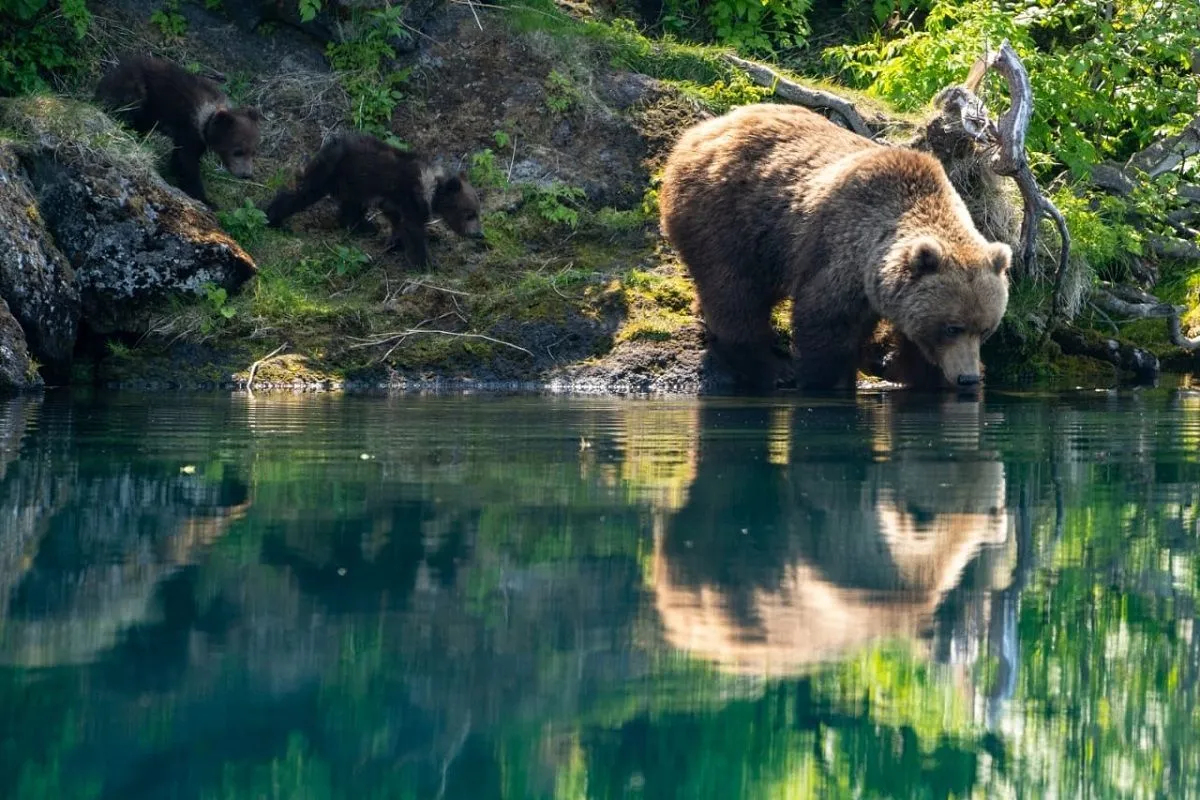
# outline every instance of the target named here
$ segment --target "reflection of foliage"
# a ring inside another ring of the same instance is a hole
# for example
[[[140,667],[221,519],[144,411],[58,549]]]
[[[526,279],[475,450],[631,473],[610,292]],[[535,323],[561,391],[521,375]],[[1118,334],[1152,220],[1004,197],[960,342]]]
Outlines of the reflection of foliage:
[[[273,700],[265,726],[259,710],[229,717],[261,740],[245,751],[229,744],[196,751],[212,732],[188,727],[176,709],[232,705],[254,668],[230,657],[215,685],[206,670],[187,671],[142,700],[152,707],[112,724],[137,728],[115,745],[96,739],[97,723],[133,706],[128,695],[106,686],[95,668],[64,667],[31,679],[14,669],[0,671],[0,797],[89,798],[113,790],[96,772],[105,747],[143,748],[148,762],[174,752],[201,752],[190,790],[205,800],[239,797],[374,798],[443,797],[721,797],[1178,796],[1188,791],[1200,749],[1193,735],[1198,658],[1191,632],[1200,585],[1195,528],[1200,501],[1200,464],[1195,431],[1178,413],[1013,409],[984,435],[1004,459],[1011,507],[1031,526],[1029,549],[1040,561],[1021,594],[1019,678],[1007,712],[1020,723],[995,733],[974,715],[976,699],[951,666],[929,663],[919,647],[877,646],[802,680],[762,682],[724,675],[664,648],[636,585],[654,514],[679,514],[680,496],[703,490],[719,502],[722,482],[697,483],[681,430],[712,429],[677,407],[609,407],[566,414],[539,404],[406,403],[404,430],[392,430],[396,408],[341,399],[304,404],[294,417],[284,405],[192,408],[207,432],[190,441],[164,415],[139,421],[136,449],[163,476],[195,464],[198,485],[247,482],[254,501],[246,517],[206,551],[192,551],[203,605],[233,584],[250,626],[236,635],[292,635],[298,609],[321,609],[317,691]],[[745,475],[785,473],[790,463],[768,446],[776,435],[804,433],[805,459],[844,458],[852,439],[840,424],[768,418],[772,437],[751,443],[725,409],[723,462],[759,460],[770,468]],[[913,415],[888,430],[894,447],[925,447],[925,429],[937,416]],[[724,491],[786,510],[785,486],[751,493],[743,482],[724,480]],[[46,441],[33,437],[0,482],[33,472]],[[418,563],[433,587],[416,592]],[[1055,491],[1064,503],[1062,525],[1055,528]],[[82,458],[83,470],[109,470],[108,464]],[[1092,435],[1107,437],[1100,465]],[[104,655],[119,672],[123,650]]]

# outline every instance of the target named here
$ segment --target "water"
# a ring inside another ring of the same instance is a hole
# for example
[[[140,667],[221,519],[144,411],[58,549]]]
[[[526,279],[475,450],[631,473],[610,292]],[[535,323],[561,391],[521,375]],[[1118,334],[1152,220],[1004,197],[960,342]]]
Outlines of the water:
[[[0,401],[0,798],[369,798],[1182,797],[1200,794],[1198,567],[1200,480],[1200,395],[1087,393],[1071,396],[940,402],[882,395],[824,402],[641,401],[487,397],[238,397],[117,394]]]

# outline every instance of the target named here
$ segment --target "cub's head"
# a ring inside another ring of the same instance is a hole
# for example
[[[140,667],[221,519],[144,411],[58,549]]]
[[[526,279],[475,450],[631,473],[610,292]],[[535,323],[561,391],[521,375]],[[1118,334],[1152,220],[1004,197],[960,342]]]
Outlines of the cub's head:
[[[262,114],[254,107],[231,109],[220,109],[213,113],[206,126],[205,133],[206,143],[219,157],[227,170],[236,177],[246,179],[253,176],[253,158],[257,151],[260,141],[259,125],[263,120]]]
[[[483,238],[480,214],[481,203],[478,194],[468,181],[465,172],[460,172],[456,175],[443,179],[438,184],[434,199],[434,211],[459,235],[472,238]]]
[[[982,378],[980,346],[999,326],[1008,302],[1008,272],[1011,262],[1011,248],[1003,243],[951,247],[933,236],[921,235],[903,242],[898,251],[899,263],[893,263],[888,270],[898,279],[891,306],[884,315],[917,346],[926,360],[939,368],[948,386],[969,390],[978,386]]]

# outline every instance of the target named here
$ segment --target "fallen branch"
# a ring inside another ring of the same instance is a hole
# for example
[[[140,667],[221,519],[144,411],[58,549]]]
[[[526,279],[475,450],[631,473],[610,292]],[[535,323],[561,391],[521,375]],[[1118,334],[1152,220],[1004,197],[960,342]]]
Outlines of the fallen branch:
[[[862,136],[872,138],[873,134],[853,104],[846,99],[825,91],[807,87],[783,77],[770,67],[725,53],[724,59],[745,72],[755,84],[770,89],[779,98],[813,109],[828,108],[843,118],[852,130]]]
[[[266,356],[253,363],[249,369],[246,386],[247,394],[253,398],[253,392],[252,388],[255,375],[259,367],[269,362],[281,353],[284,349],[288,347],[289,342],[285,342],[278,347]]]
[[[1183,333],[1180,316],[1186,309],[1163,302],[1145,292],[1127,287],[1108,287],[1093,291],[1093,295],[1098,306],[1106,310],[1129,319],[1139,319],[1162,318],[1167,320],[1170,341],[1176,346],[1188,351],[1200,351],[1200,336],[1188,337]]]
[[[1151,179],[1167,172],[1175,170],[1189,157],[1200,154],[1200,117],[1196,117],[1178,134],[1154,142],[1130,158],[1125,171],[1131,168],[1144,174]]]

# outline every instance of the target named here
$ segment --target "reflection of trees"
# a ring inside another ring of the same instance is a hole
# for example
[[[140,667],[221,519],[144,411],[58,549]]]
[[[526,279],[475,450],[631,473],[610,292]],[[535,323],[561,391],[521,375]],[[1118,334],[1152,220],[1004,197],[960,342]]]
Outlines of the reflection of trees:
[[[894,396],[828,406],[700,404],[319,400],[198,404],[181,423],[173,409],[133,408],[113,417],[71,404],[0,403],[0,519],[17,523],[0,542],[0,705],[0,797],[256,796],[302,789],[314,797],[699,797],[968,795],[972,792],[1037,796],[1186,795],[1200,763],[1191,733],[1200,653],[1194,628],[1200,428],[1181,402],[1145,396],[1057,403],[909,404]],[[770,670],[793,676],[758,682],[712,669],[712,662],[755,674]]]
[[[938,450],[935,458],[905,449],[880,451],[880,439],[893,442],[897,435],[870,425],[855,426],[856,435],[839,437],[839,449],[778,465],[769,456],[772,408],[717,409],[705,411],[697,477],[689,492],[690,502],[670,520],[656,542],[655,599],[670,643],[732,669],[756,674],[790,672],[818,662],[841,657],[877,638],[915,636],[927,629],[942,598],[957,585],[967,564],[985,547],[1006,542],[1004,466],[993,455],[979,452],[978,440]],[[794,449],[820,441],[822,433],[801,416],[792,432]],[[820,427],[857,417],[861,410],[851,407],[823,416]],[[946,439],[963,434],[958,426],[950,425]]]
[[[232,475],[205,476],[181,473],[177,463],[82,458],[65,447],[81,424],[72,412],[58,409],[51,415],[30,399],[7,403],[8,414],[37,415],[45,426],[29,428],[0,479],[1,515],[16,522],[4,537],[9,548],[0,580],[0,608],[8,618],[0,632],[0,662],[31,666],[86,662],[116,643],[121,632],[147,622],[164,608],[173,613],[180,605],[173,586],[163,582],[196,560],[196,554],[221,537],[231,522],[243,516],[250,503],[248,484]],[[156,433],[151,422],[147,435]]]

